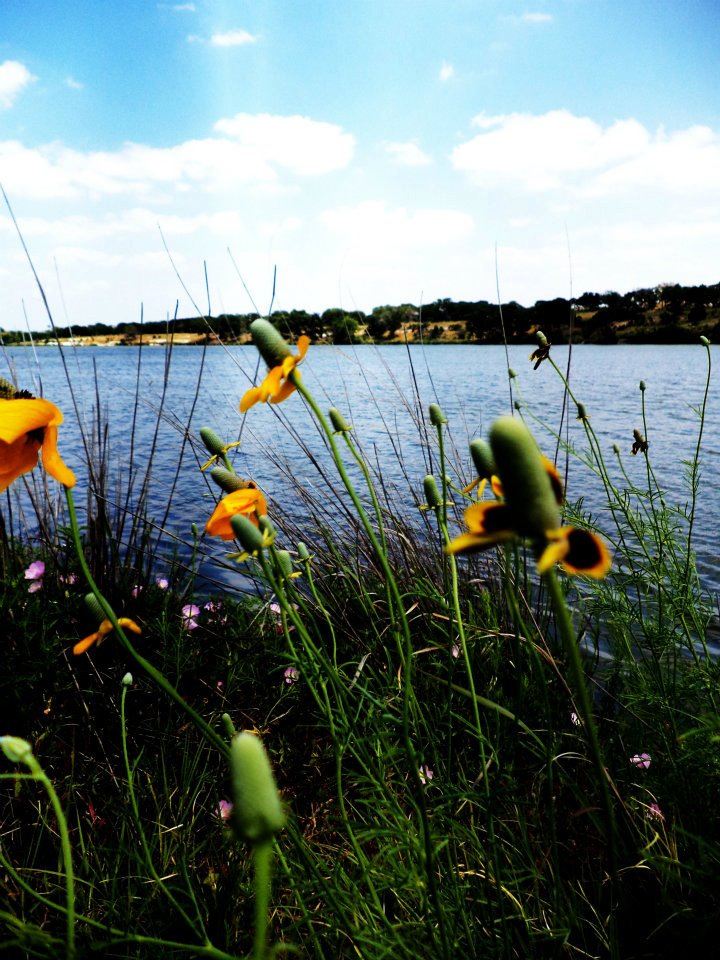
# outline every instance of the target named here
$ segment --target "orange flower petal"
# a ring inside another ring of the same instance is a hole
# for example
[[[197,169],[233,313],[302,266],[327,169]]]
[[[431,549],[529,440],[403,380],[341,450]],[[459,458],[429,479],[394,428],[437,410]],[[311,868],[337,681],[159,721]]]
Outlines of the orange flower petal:
[[[42,460],[45,470],[66,488],[73,488],[76,483],[76,476],[63,462],[57,450],[57,426],[51,424],[46,428],[42,446]]]
[[[261,400],[261,389],[258,387],[251,387],[242,397],[240,404],[240,412],[243,413],[245,412]]]

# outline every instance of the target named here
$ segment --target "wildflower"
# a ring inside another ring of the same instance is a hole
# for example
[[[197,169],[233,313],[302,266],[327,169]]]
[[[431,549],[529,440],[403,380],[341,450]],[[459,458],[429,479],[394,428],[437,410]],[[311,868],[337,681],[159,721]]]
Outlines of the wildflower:
[[[630,758],[630,764],[638,768],[645,770],[649,768],[651,762],[651,758],[649,754],[645,752],[635,755]]]
[[[445,551],[452,554],[474,552],[517,539],[530,539],[536,555],[538,573],[545,573],[558,561],[567,573],[603,578],[608,571],[611,561],[605,544],[592,532],[569,526],[561,527],[558,504],[562,499],[562,484],[554,466],[541,455],[529,431],[519,419],[507,416],[496,421],[491,430],[490,443],[501,481],[495,491],[504,497],[502,502],[476,502],[465,511],[465,522],[469,530],[449,543]]]
[[[635,455],[639,452],[645,453],[648,449],[649,443],[637,429],[633,430],[634,441],[630,452]]]
[[[582,726],[582,721],[579,717],[577,713],[573,711],[570,715],[570,719],[571,723],[575,726]]]
[[[184,629],[193,630],[199,626],[194,617],[199,617],[200,613],[199,607],[193,604],[188,604],[183,606],[181,611],[182,617],[182,625]]]
[[[537,331],[536,337],[538,341],[538,346],[530,356],[530,361],[536,361],[534,365],[534,370],[537,370],[543,361],[549,358],[551,345],[545,336],[541,331]]]
[[[460,649],[459,645],[455,644],[453,644],[451,650],[452,657],[455,659],[458,659],[460,653]]]
[[[224,821],[229,819],[231,816],[233,808],[233,804],[227,800],[221,799],[219,802],[215,812],[217,817]]]
[[[55,405],[45,399],[35,398],[25,391],[16,391],[12,384],[0,379],[0,492],[4,490],[20,476],[34,469],[37,464],[37,454],[41,451],[43,465],[47,472],[66,487],[73,487],[76,481],[75,474],[62,462],[57,449],[57,428],[63,421],[63,415]]]
[[[664,815],[661,810],[659,806],[655,801],[648,806],[646,808],[645,814],[648,819],[664,821]]]
[[[130,590],[130,594],[133,599],[137,599],[143,591],[143,587],[139,584],[135,584]]]
[[[24,572],[25,579],[32,581],[28,587],[28,593],[35,593],[41,590],[43,586],[43,578],[45,571],[45,563],[42,561],[33,561]]]
[[[221,601],[214,601],[210,600],[203,605],[203,609],[209,616],[212,620],[219,624],[225,624],[227,620],[227,616],[225,612]],[[218,684],[222,685],[221,680]]]
[[[269,370],[260,386],[250,388],[243,396],[240,405],[240,412],[245,412],[259,402],[281,403],[297,388],[290,378],[295,371],[295,377],[299,378],[296,368],[304,358],[310,343],[309,338],[305,335],[298,337],[298,354],[293,356],[288,345],[271,323],[267,320],[257,319],[251,325],[251,332],[254,342],[268,365]]]
[[[155,583],[157,588],[161,590],[167,590],[169,586],[169,583],[167,579],[163,577],[156,577]]]
[[[254,485],[250,487],[234,491],[223,498],[217,505],[212,515],[206,524],[206,532],[213,536],[218,536],[225,540],[233,539],[235,535],[230,522],[234,515],[242,515],[250,519],[254,525],[258,527],[258,516],[267,514],[267,506],[264,496]]]
[[[106,635],[112,632],[114,628],[112,623],[109,619],[105,619],[100,624],[97,631],[75,644],[72,651],[74,655],[79,655],[87,651],[92,645],[96,643],[100,644]],[[132,632],[137,634],[141,634],[141,628],[132,620],[126,617],[122,617],[117,620],[119,626]]]
[[[426,765],[422,765],[418,771],[421,782],[423,786],[427,785],[433,778],[434,774],[431,768]]]
[[[78,580],[78,576],[74,573],[70,573],[66,575],[60,574],[58,577],[59,582],[69,586],[75,585]]]
[[[298,681],[300,676],[299,672],[297,668],[293,666],[289,666],[285,669],[284,674],[285,684],[292,684]]]

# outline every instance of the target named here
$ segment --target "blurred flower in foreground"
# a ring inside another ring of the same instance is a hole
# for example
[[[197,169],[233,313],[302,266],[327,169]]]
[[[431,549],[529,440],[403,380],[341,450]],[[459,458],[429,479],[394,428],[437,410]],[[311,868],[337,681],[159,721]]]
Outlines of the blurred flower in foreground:
[[[229,819],[232,816],[233,804],[227,800],[221,799],[216,810],[216,816],[224,821]]]
[[[155,580],[156,587],[161,590],[167,590],[169,586],[169,582],[166,578],[157,576]]]
[[[640,769],[648,769],[652,760],[648,753],[643,752],[643,753],[634,755],[630,759],[630,764]]]
[[[298,338],[298,355],[293,355],[289,346],[271,322],[263,319],[257,319],[252,323],[250,328],[254,344],[260,352],[268,367],[269,371],[259,387],[252,387],[243,395],[240,405],[240,412],[245,412],[257,403],[269,401],[274,404],[282,402],[296,389],[289,377],[306,355],[310,342],[309,338],[304,335]]]
[[[75,474],[62,462],[57,449],[57,428],[63,421],[63,414],[53,403],[40,398],[35,398],[25,391],[17,391],[12,384],[0,377],[0,492],[4,490],[20,476],[37,467],[38,452],[41,452],[43,466],[48,473],[66,487],[73,487],[76,482]]]
[[[497,419],[491,428],[490,445],[497,468],[500,482],[495,491],[504,498],[501,502],[477,502],[465,510],[465,521],[469,531],[452,540],[445,549],[449,553],[472,553],[518,539],[531,541],[536,558],[538,572],[542,574],[559,562],[565,571],[572,574],[582,574],[598,579],[604,577],[610,569],[611,559],[603,541],[594,532],[570,526],[562,526],[558,506],[562,499],[562,484],[555,468],[540,452],[531,433],[520,419],[508,416]]]

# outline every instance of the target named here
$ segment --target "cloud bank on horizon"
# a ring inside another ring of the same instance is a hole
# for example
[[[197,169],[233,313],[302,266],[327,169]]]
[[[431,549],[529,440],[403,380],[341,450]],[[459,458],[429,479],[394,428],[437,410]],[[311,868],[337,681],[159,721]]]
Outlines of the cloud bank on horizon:
[[[159,4],[141,23],[147,56],[128,80],[122,35],[96,36],[96,55],[81,59],[62,39],[72,20],[59,24],[53,55],[5,40],[0,52],[0,160],[0,180],[59,323],[128,322],[196,312],[175,274],[175,266],[202,311],[206,309],[204,268],[207,263],[212,312],[249,312],[246,284],[262,310],[268,301],[275,264],[279,273],[276,307],[369,309],[385,303],[496,299],[496,263],[502,299],[527,302],[591,290],[628,290],[661,282],[710,283],[720,281],[720,117],[669,97],[661,81],[651,110],[622,91],[633,75],[621,60],[607,100],[563,87],[567,66],[541,95],[527,93],[567,35],[583,37],[577,6],[560,2],[499,13],[489,0],[476,4],[479,28],[463,0],[433,4],[403,38],[389,21],[379,42],[380,8],[364,35],[357,22],[325,18],[302,26],[317,42],[309,51],[284,20],[260,17],[247,24],[219,23],[214,3]],[[0,327],[45,329],[49,325],[13,222],[6,210],[0,218]],[[479,30],[486,44],[481,64],[469,54],[467,44]],[[606,65],[612,62],[612,32],[596,39]],[[165,79],[153,72],[151,50],[164,50]],[[686,44],[703,43],[697,23],[686,25]],[[515,66],[530,56],[524,87]],[[323,64],[317,65],[324,36],[331,40]],[[399,17],[401,2],[387,4]],[[447,26],[449,15],[466,21]]]

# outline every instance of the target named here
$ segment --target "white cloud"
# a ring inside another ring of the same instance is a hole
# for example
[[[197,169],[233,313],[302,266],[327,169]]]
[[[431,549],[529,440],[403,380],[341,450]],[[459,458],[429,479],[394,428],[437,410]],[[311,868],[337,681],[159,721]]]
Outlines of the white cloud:
[[[215,130],[232,138],[238,148],[270,165],[284,168],[298,175],[315,175],[327,173],[347,166],[354,156],[355,138],[337,125],[319,121],[299,115],[289,116],[238,113],[234,117],[221,119],[214,126]]]
[[[256,43],[258,38],[254,35],[242,29],[236,29],[226,32],[213,34],[210,39],[210,45],[218,47],[229,47],[249,45]]]
[[[70,76],[68,76],[64,81],[66,86],[71,89],[76,90],[80,90],[84,89],[84,84]]]
[[[482,131],[453,150],[451,156],[454,167],[465,173],[479,186],[509,186],[527,193],[555,192],[571,199],[653,189],[688,195],[720,189],[720,136],[708,127],[697,126],[671,133],[661,129],[653,133],[634,119],[617,120],[605,127],[590,118],[576,116],[565,110],[555,110],[542,115],[514,114],[476,117],[472,124]]]
[[[278,188],[281,172],[301,177],[325,174],[349,165],[354,152],[355,138],[336,125],[313,120],[307,117],[240,114],[217,121],[215,129],[221,136],[185,141],[174,146],[161,148],[128,142],[116,151],[81,152],[55,142],[31,150],[15,140],[0,142],[0,175],[9,194],[39,199],[127,195],[158,200],[157,190],[166,190],[170,197],[192,190],[220,192],[250,183]]]
[[[447,62],[443,62],[440,69],[439,74],[439,78],[441,82],[446,82],[452,78],[455,74],[455,70],[452,64]]]
[[[172,10],[176,12],[196,12],[196,7],[194,3],[189,2],[187,3],[181,3],[172,5]]]
[[[432,163],[431,157],[427,154],[414,142],[388,142],[384,144],[385,151],[400,165],[413,167],[426,166]]]
[[[28,85],[37,79],[24,64],[14,60],[7,60],[0,64],[0,109],[10,109],[13,105],[16,98]]]
[[[441,247],[467,239],[472,235],[475,223],[469,214],[459,210],[425,208],[410,210],[403,207],[391,208],[383,201],[365,201],[355,205],[347,205],[328,210],[321,214],[321,221],[334,233],[352,242],[353,246],[359,250],[365,248],[365,254],[374,259],[387,251],[393,251],[393,256],[398,255],[399,251],[426,246]]]
[[[548,23],[553,21],[553,16],[550,14],[542,12],[526,12],[520,16],[521,22],[538,24],[543,23]]]

